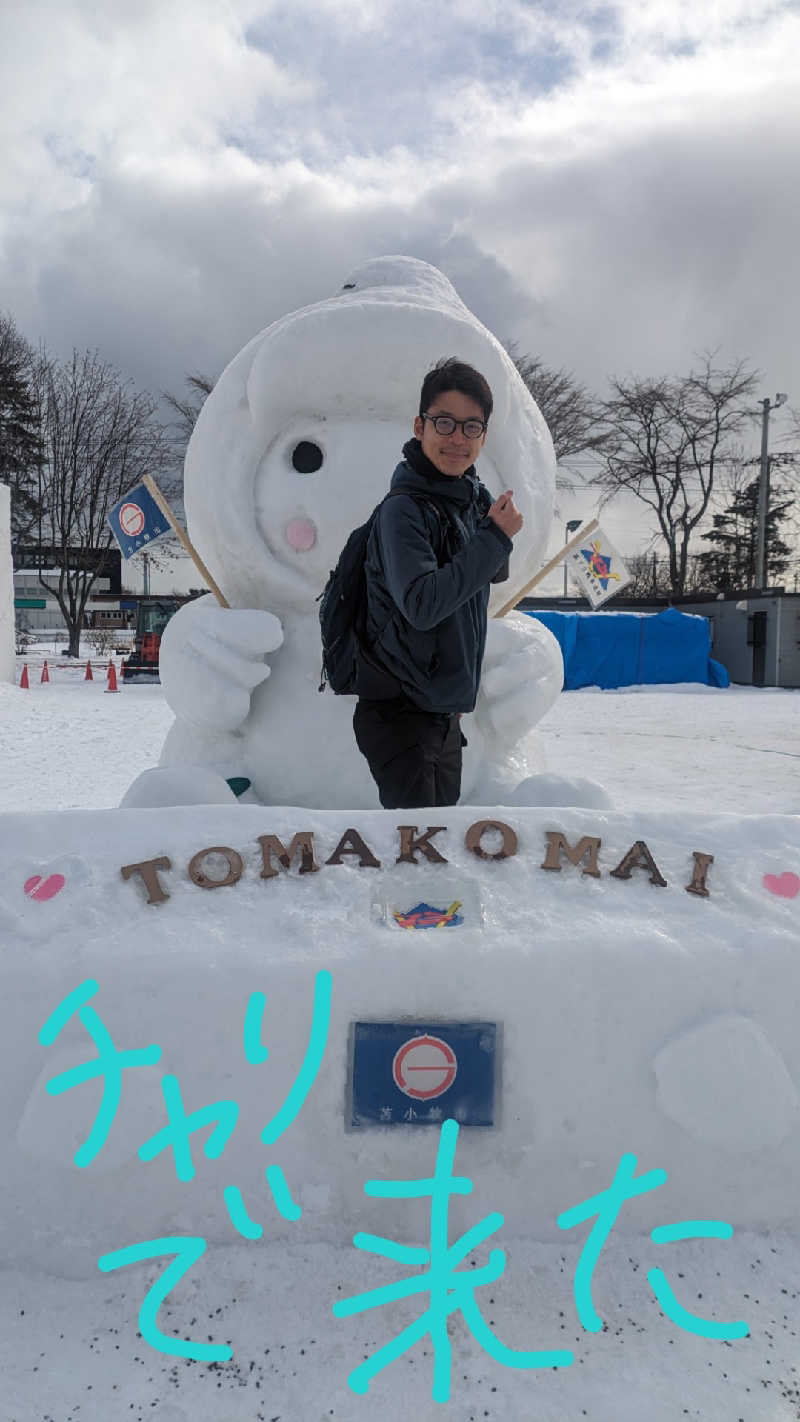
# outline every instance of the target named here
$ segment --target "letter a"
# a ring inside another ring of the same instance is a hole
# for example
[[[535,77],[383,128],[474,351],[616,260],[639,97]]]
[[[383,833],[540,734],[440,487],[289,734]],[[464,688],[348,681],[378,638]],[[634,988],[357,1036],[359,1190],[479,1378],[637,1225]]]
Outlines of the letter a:
[[[650,882],[656,886],[667,887],[667,882],[660,873],[649,849],[644,841],[636,841],[617,867],[610,871],[611,876],[623,879],[630,879],[633,868],[641,868],[650,871]]]
[[[344,855],[356,856],[359,860],[359,867],[381,867],[380,861],[374,856],[356,829],[348,828],[344,833],[332,854],[326,862],[327,865],[341,864]]]

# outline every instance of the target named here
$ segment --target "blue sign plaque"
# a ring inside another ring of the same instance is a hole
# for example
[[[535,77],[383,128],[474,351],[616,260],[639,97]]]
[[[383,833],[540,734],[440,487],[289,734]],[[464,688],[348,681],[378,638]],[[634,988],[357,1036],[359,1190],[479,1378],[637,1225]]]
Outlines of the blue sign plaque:
[[[494,1126],[495,1073],[497,1026],[491,1022],[428,1022],[355,1022],[352,1033],[350,1121],[352,1126],[438,1125],[449,1117],[464,1126]]]

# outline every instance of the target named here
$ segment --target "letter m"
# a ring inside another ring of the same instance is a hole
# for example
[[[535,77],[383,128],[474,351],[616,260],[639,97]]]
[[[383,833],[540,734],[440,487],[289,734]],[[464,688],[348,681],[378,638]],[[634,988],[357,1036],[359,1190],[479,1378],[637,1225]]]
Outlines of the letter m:
[[[275,855],[279,863],[284,869],[288,870],[295,855],[299,853],[300,859],[299,874],[317,872],[319,867],[314,859],[313,832],[298,832],[293,837],[288,849],[276,835],[265,835],[257,838],[262,850],[263,861],[262,878],[276,877],[280,871],[274,866],[272,856]]]
[[[547,849],[545,858],[540,868],[560,872],[563,866],[560,861],[562,852],[571,864],[578,866],[582,860],[586,860],[581,873],[595,877],[600,877],[600,871],[597,864],[597,854],[601,844],[600,838],[585,836],[580,839],[574,847],[570,846],[563,832],[552,831],[546,833]]]

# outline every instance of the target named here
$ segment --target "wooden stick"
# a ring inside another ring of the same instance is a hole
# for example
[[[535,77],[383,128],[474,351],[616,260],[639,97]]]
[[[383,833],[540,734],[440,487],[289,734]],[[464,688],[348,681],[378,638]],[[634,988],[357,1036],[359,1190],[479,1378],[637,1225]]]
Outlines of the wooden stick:
[[[522,599],[538,583],[550,572],[577,546],[599,527],[598,519],[593,519],[570,540],[527,584],[493,616],[502,617],[515,608]]]
[[[216,582],[192,544],[183,528],[178,522],[172,510],[152,476],[145,474],[142,481],[173,529],[185,551],[192,560],[203,578],[216,597],[221,607],[230,608],[229,604]]]

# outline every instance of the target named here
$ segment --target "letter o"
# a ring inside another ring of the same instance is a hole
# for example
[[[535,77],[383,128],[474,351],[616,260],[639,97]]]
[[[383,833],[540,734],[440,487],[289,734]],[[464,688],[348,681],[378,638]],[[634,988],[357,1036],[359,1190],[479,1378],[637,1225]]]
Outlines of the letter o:
[[[231,848],[223,846],[213,846],[200,851],[193,856],[188,865],[188,872],[191,879],[197,886],[206,889],[213,889],[230,885],[237,882],[241,878],[244,868],[243,860],[239,854]],[[202,871],[202,862],[210,854],[220,854],[227,860],[229,873],[224,879],[209,879]]]
[[[512,857],[517,853],[518,839],[514,830],[504,823],[490,820],[475,822],[468,830],[465,837],[466,847],[478,857],[484,860],[498,860]],[[481,843],[484,833],[490,829],[494,829],[500,832],[503,842],[502,848],[494,853],[489,853],[483,849]]]

